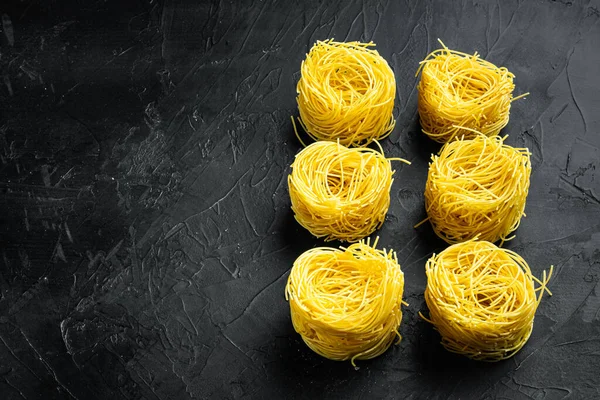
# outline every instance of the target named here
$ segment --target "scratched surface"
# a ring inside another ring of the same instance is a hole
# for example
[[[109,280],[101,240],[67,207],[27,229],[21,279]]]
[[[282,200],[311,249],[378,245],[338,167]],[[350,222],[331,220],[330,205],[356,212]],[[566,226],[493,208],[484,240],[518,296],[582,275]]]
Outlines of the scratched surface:
[[[600,79],[600,0],[588,1],[291,1],[18,1],[0,3],[0,245],[0,399],[373,398],[449,399],[600,399]],[[397,166],[389,215],[378,233],[382,245],[396,250],[406,278],[402,342],[375,360],[361,362],[357,371],[349,363],[331,362],[311,353],[293,330],[283,293],[290,266],[300,253],[323,242],[312,238],[292,219],[286,182],[289,166],[300,147],[292,132],[289,115],[296,115],[295,90],[301,60],[316,39],[373,41],[394,70],[397,81],[396,129],[382,144],[387,155],[408,158],[412,166]],[[549,286],[555,295],[542,301],[531,340],[515,358],[495,364],[475,363],[443,351],[437,334],[417,316],[424,309],[425,259],[445,248],[428,227],[411,228],[424,217],[423,193],[429,156],[439,148],[419,132],[416,110],[415,72],[419,61],[436,46],[437,37],[454,49],[479,53],[516,74],[516,94],[531,92],[531,96],[513,103],[507,143],[530,148],[534,170],[524,220],[509,248],[519,251],[537,275],[554,263],[557,271]]]

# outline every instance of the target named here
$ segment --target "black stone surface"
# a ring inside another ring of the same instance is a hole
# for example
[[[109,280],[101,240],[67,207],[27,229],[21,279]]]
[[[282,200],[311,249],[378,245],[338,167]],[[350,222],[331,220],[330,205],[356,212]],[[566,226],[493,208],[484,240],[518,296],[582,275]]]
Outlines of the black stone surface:
[[[600,1],[273,1],[111,0],[101,1],[3,0],[0,4],[0,205],[0,399],[163,399],[218,398],[596,399],[600,397],[600,174]],[[331,362],[312,353],[293,330],[283,292],[290,267],[300,253],[323,242],[310,237],[293,219],[285,181],[298,146],[289,117],[296,114],[295,89],[301,61],[316,39],[373,41],[394,70],[397,79],[396,130],[382,144],[387,155],[411,159],[412,166],[397,166],[388,218],[378,234],[382,245],[396,250],[406,278],[402,342],[377,359],[360,362],[358,371],[347,362]],[[532,150],[533,172],[525,219],[508,247],[522,254],[537,275],[554,263],[557,270],[549,286],[555,295],[542,300],[531,340],[515,358],[499,363],[477,363],[444,351],[434,330],[417,316],[424,305],[424,260],[445,247],[428,226],[411,228],[424,217],[423,193],[429,156],[440,148],[419,132],[415,70],[427,53],[437,47],[437,37],[452,48],[473,52],[516,73],[516,94],[531,92],[531,96],[513,103],[507,143]]]

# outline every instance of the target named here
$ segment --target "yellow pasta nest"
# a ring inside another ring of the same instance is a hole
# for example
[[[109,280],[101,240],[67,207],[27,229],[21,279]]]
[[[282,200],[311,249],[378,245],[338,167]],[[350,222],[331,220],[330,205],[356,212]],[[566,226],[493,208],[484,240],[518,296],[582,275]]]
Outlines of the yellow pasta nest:
[[[461,136],[472,137],[472,130],[476,130],[487,136],[496,136],[509,120],[511,102],[527,95],[528,93],[513,98],[514,82],[514,75],[504,67],[499,68],[487,61],[481,59],[477,53],[471,55],[449,49],[440,41],[443,47],[430,53],[420,64],[417,74],[421,71],[421,79],[418,85],[418,109],[422,131],[435,141],[444,143]]]
[[[301,76],[297,86],[297,100],[301,124],[305,131],[315,140],[338,141],[345,146],[364,146],[377,139],[381,139],[389,135],[395,126],[395,121],[392,115],[396,90],[394,74],[386,61],[377,51],[369,49],[374,43],[347,42],[336,42],[332,40],[317,41],[301,64]]]
[[[528,149],[514,148],[504,144],[504,138],[496,137],[489,138],[481,134],[470,140],[461,139],[445,144],[437,156],[432,156],[425,188],[425,203],[428,219],[437,235],[450,244],[465,241],[476,237],[493,242],[510,240],[509,234],[518,228],[525,207],[530,181],[531,167]]]
[[[356,243],[347,248],[336,249],[324,247],[311,249],[300,255],[294,263],[286,287],[286,298],[289,302],[293,326],[308,346],[317,353],[331,360],[351,360],[353,365],[355,360],[371,359],[385,352],[396,338],[400,341],[399,327],[402,319],[401,307],[404,284],[404,277],[394,251],[376,250],[377,239],[371,248],[369,241]]]
[[[470,241],[450,246],[438,255],[433,255],[426,264],[427,284],[425,298],[429,311],[429,319],[421,316],[436,327],[442,338],[442,344],[448,351],[464,355],[475,360],[490,361],[497,361],[511,357],[521,349],[529,338],[533,328],[534,316],[544,291],[550,292],[546,286],[552,274],[552,266],[548,275],[544,271],[542,281],[533,276],[529,267],[523,258],[514,252],[500,248],[489,242],[483,241]]]
[[[291,167],[292,171],[288,178],[288,184],[292,207],[296,220],[313,235],[317,237],[325,237],[326,241],[337,239],[352,242],[368,236],[382,225],[389,207],[393,172],[390,160],[408,161],[396,158],[386,159],[382,152],[367,148],[348,148],[338,143],[319,141],[310,145],[298,153]]]

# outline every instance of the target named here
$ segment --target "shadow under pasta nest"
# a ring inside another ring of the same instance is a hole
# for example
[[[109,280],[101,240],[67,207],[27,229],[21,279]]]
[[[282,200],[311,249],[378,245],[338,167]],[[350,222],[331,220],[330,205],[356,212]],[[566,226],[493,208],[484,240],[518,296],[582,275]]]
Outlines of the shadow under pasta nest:
[[[441,344],[441,335],[427,322],[422,320],[416,324],[420,327],[415,332],[420,339],[411,356],[413,365],[417,365],[420,376],[420,383],[427,387],[435,388],[450,392],[458,385],[472,388],[475,398],[477,398],[494,383],[499,381],[514,369],[514,361],[510,359],[497,362],[486,362],[472,360],[464,356],[447,351]],[[425,305],[424,313],[428,312]]]
[[[333,361],[325,358],[315,353],[304,343],[299,334],[294,331],[290,320],[290,335],[286,338],[280,338],[277,350],[278,357],[265,365],[265,370],[277,388],[279,394],[291,398],[321,398],[333,395],[340,398],[348,398],[360,385],[355,378],[370,364],[367,360],[358,362],[359,370],[355,370],[349,361]]]
[[[303,252],[317,246],[324,246],[324,241],[313,236],[296,221],[290,205],[285,212],[285,214],[282,219],[281,226],[277,227],[278,232],[280,232],[285,242],[289,247],[291,252],[297,257]]]

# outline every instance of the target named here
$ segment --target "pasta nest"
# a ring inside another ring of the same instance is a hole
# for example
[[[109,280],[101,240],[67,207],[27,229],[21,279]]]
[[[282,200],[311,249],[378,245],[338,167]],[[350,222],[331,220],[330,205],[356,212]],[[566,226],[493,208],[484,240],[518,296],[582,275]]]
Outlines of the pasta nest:
[[[310,145],[297,154],[291,167],[292,171],[288,178],[288,185],[292,208],[297,222],[316,237],[324,237],[326,241],[339,240],[354,242],[369,235],[382,225],[390,204],[390,193],[393,171],[391,165],[391,160],[407,161],[397,158],[386,159],[380,146],[380,152],[369,148],[348,148],[338,143],[319,141]]]
[[[473,137],[473,129],[487,136],[496,136],[509,120],[511,102],[527,95],[528,93],[513,98],[514,82],[514,75],[504,67],[498,67],[491,63],[480,58],[476,52],[472,55],[448,49],[440,40],[443,47],[430,53],[420,64],[417,75],[421,72],[421,78],[418,84],[418,109],[422,131],[433,140],[444,143],[461,136],[468,138]]]
[[[450,244],[461,242],[476,238],[493,242],[510,240],[509,234],[517,229],[523,216],[530,183],[531,166],[529,150],[522,148],[514,148],[503,143],[505,138],[495,137],[489,138],[481,134],[472,139],[462,139],[444,144],[438,156],[432,156],[425,188],[425,203],[428,219],[437,235]]]
[[[289,302],[292,322],[295,329],[301,336],[304,342],[315,352],[328,359],[341,361],[350,360],[355,367],[355,360],[371,359],[385,352],[396,338],[400,341],[399,327],[402,319],[401,305],[404,285],[404,277],[395,252],[376,249],[377,239],[371,248],[369,240],[353,244],[347,248],[336,249],[325,247],[316,248],[306,251],[297,258],[291,270],[286,287],[286,298]]]
[[[297,100],[301,125],[312,139],[317,140],[337,141],[346,146],[366,146],[374,140],[379,140],[389,135],[395,126],[393,115],[394,101],[396,90],[395,78],[392,70],[386,61],[377,51],[368,48],[374,43],[346,42],[337,42],[331,40],[319,41],[311,48],[301,66],[301,76],[297,84]]]
[[[434,325],[442,337],[441,343],[448,351],[464,355],[475,360],[488,361],[497,361],[511,357],[525,345],[533,329],[534,316],[545,290],[551,295],[547,287],[553,268],[552,266],[547,277],[545,270],[541,280],[534,277],[526,261],[515,252],[500,248],[487,241],[470,241],[450,246],[438,255],[434,255],[426,262],[427,287],[425,293],[425,298],[429,313],[429,319],[420,316]]]

